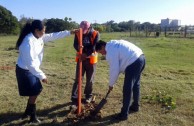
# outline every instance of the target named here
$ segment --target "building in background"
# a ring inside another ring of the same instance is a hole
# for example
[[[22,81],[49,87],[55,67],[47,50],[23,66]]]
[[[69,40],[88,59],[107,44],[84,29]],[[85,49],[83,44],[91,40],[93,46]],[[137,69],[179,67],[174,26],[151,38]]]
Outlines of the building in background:
[[[173,29],[178,29],[181,25],[181,21],[177,19],[172,19],[166,18],[168,19],[161,19],[161,24],[160,25],[162,29],[168,28]]]

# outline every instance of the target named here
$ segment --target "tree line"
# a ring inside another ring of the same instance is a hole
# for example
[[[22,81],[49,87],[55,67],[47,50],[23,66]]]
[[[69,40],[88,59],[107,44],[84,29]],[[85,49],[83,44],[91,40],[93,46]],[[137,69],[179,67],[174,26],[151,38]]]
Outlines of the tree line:
[[[120,22],[121,23],[117,23],[112,20],[101,24],[97,23],[93,23],[92,26],[93,27],[100,32],[131,32],[129,33],[136,31],[136,32],[140,32],[142,31],[147,33],[145,34],[148,34],[152,32],[156,32],[160,31],[160,24],[154,24],[149,22],[145,22],[141,24],[140,22],[136,22],[132,20]],[[18,20],[14,15],[12,15],[11,11],[8,10],[4,7],[0,5],[0,34],[19,34],[21,29],[27,21],[32,21],[32,19],[27,17],[23,16]],[[47,27],[46,30],[47,33],[52,32],[60,31],[66,29],[66,30],[75,29],[79,27],[79,24],[72,20],[71,18],[66,17],[63,19],[54,18],[48,19],[43,19],[43,21]]]

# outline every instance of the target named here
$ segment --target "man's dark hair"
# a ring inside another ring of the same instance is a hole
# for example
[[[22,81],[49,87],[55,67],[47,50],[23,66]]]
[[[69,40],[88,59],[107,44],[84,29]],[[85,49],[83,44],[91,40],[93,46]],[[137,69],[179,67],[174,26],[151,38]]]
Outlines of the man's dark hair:
[[[99,40],[96,44],[96,51],[97,51],[101,50],[103,46],[106,46],[106,42],[102,40]]]

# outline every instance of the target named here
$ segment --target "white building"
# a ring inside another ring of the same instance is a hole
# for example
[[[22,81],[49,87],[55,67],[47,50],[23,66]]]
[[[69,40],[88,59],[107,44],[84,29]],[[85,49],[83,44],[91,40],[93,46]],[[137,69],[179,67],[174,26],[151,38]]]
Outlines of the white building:
[[[181,21],[177,19],[172,19],[166,18],[168,19],[161,19],[161,25],[160,23],[161,28],[169,27],[168,28],[170,27],[172,28],[179,27],[181,25]]]

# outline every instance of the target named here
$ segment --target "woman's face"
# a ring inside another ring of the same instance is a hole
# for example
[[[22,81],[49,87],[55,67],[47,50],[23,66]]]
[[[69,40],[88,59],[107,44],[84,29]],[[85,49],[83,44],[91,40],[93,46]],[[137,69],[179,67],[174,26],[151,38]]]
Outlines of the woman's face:
[[[45,27],[41,30],[36,29],[35,32],[35,37],[38,38],[42,37],[45,33],[46,27]]]

